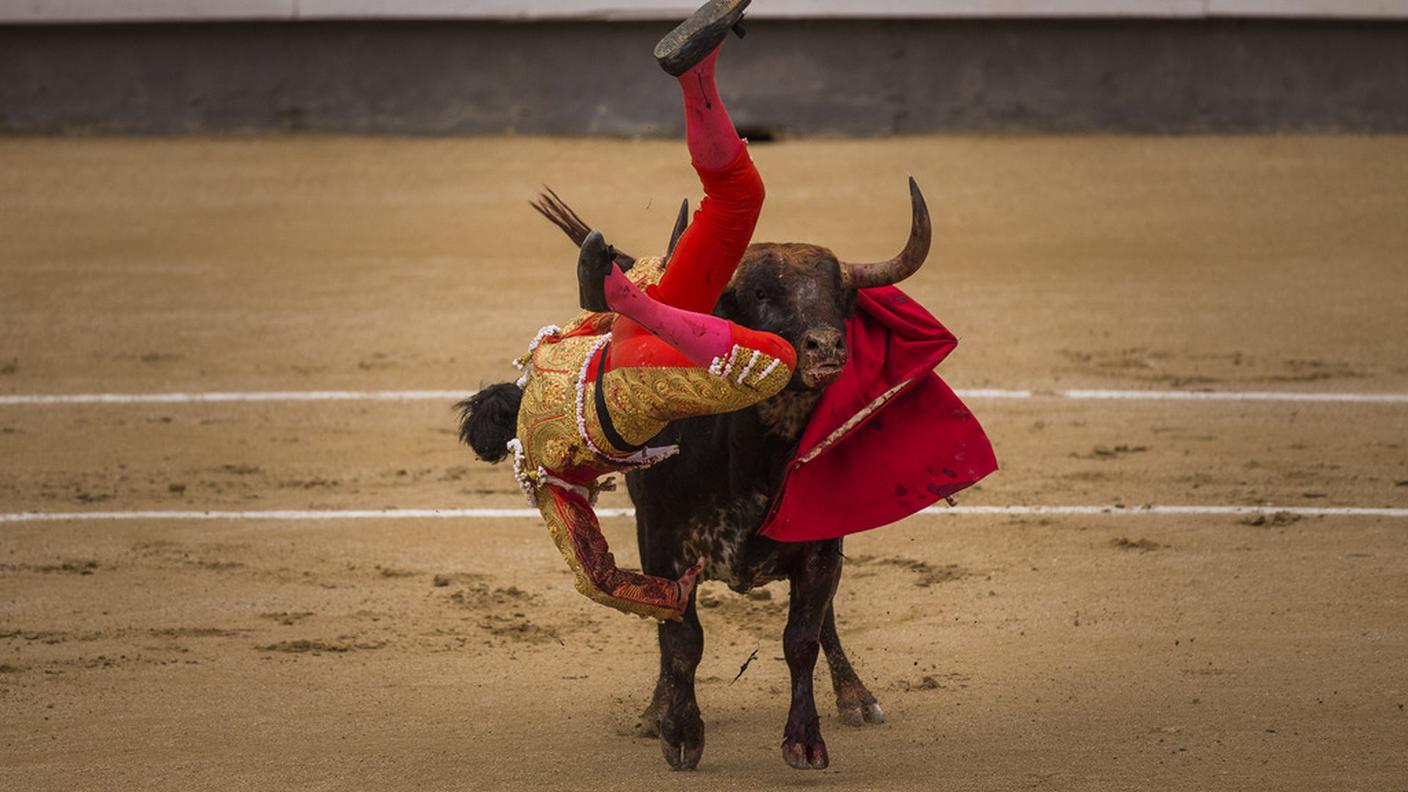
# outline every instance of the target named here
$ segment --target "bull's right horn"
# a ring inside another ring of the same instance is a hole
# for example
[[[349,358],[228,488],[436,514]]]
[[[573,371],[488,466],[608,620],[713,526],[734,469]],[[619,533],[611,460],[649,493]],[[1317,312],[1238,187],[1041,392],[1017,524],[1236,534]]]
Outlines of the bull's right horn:
[[[903,250],[895,257],[885,261],[870,263],[858,263],[840,262],[843,284],[852,289],[870,288],[895,284],[915,273],[925,261],[931,245],[932,230],[930,218],[925,200],[914,178],[910,176],[909,183],[912,205],[912,224],[909,238]]]

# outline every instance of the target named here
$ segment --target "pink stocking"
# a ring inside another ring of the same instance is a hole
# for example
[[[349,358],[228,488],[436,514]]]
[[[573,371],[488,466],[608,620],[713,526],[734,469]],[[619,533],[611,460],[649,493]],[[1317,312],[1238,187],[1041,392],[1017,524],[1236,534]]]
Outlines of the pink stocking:
[[[701,170],[717,170],[729,165],[736,159],[743,144],[725,108],[715,85],[715,63],[722,45],[713,52],[678,77],[684,101],[687,143],[694,167]]]
[[[733,334],[730,322],[708,314],[693,312],[667,305],[651,298],[639,290],[618,267],[613,265],[604,283],[605,299],[611,310],[636,322],[701,367],[708,367],[715,358],[723,356],[733,347]]]

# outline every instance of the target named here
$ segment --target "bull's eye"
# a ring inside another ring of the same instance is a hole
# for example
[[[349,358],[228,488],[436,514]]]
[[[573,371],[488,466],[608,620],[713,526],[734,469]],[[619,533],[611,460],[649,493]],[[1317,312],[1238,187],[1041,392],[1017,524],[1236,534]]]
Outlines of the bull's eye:
[[[768,293],[763,288],[758,288],[755,292],[755,298],[760,301],[766,301],[768,298]]]

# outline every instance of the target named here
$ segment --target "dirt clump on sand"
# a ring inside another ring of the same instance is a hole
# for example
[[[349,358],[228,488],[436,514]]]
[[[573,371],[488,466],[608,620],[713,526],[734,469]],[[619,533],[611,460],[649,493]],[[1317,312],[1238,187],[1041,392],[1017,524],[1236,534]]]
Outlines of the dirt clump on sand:
[[[1126,550],[1136,550],[1142,552],[1146,552],[1167,549],[1169,545],[1157,542],[1147,539],[1130,539],[1126,537],[1118,537],[1111,540],[1110,544],[1117,549]]]
[[[935,565],[925,561],[902,557],[878,557],[867,555],[858,555],[847,558],[847,563],[862,568],[871,565],[895,568],[914,574],[913,585],[923,588],[963,578],[972,573],[956,564]]]
[[[1261,513],[1239,520],[1240,524],[1256,527],[1280,527],[1294,524],[1304,519],[1303,515],[1285,511],[1277,511],[1270,514]]]
[[[317,654],[329,653],[338,654],[356,651],[380,649],[387,645],[386,642],[356,642],[348,640],[326,641],[321,640],[297,639],[298,640],[281,641],[256,647],[259,651],[298,654],[306,653]]]

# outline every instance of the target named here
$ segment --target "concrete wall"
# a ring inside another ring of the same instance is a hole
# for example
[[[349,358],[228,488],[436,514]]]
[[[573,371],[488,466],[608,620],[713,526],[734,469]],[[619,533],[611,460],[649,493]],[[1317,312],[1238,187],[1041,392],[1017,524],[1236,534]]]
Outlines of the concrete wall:
[[[0,0],[0,22],[42,22],[277,20],[377,19],[493,19],[497,20],[600,19],[668,20],[681,18],[699,4],[696,0]],[[1408,18],[1408,0],[760,0],[748,10],[752,19],[885,18],[1031,18],[1086,17],[1206,18],[1229,17],[1334,18]]]
[[[730,48],[720,79],[740,125],[761,134],[877,134],[958,131],[1051,131],[1228,132],[1311,130],[1408,131],[1408,22],[1244,20],[754,20],[748,40]],[[0,26],[0,133],[158,133],[306,130],[370,133],[680,135],[675,92],[648,54],[668,23],[630,22],[345,21],[288,23],[44,25]]]

